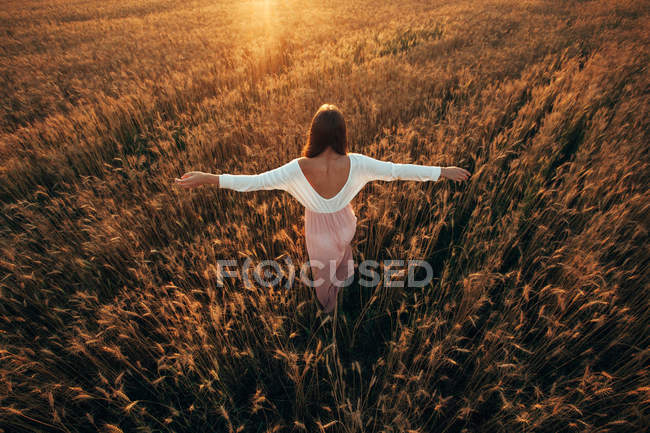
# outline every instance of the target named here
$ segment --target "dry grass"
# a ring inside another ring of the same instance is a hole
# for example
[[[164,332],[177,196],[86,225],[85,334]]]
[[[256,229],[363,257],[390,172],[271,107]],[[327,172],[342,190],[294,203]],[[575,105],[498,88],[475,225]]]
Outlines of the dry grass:
[[[12,0],[0,12],[0,300],[0,431],[15,432],[195,432],[199,431],[260,432],[621,432],[642,431],[649,426],[648,327],[649,98],[648,1],[457,1],[423,2],[335,1],[179,2],[175,1],[31,2]],[[215,260],[249,256],[258,260],[285,256],[300,264],[306,259],[301,205],[283,191],[244,193],[206,188],[189,192],[172,188],[172,179],[189,170],[254,174],[275,167],[298,155],[315,108],[326,101],[339,105],[347,116],[351,150],[398,162],[464,166],[474,174],[466,184],[401,182],[369,184],[353,202],[360,220],[353,250],[357,259],[428,259],[435,269],[434,281],[425,288],[350,287],[342,292],[336,321],[320,316],[312,290],[298,281],[289,289],[244,286],[235,278],[218,287]]]

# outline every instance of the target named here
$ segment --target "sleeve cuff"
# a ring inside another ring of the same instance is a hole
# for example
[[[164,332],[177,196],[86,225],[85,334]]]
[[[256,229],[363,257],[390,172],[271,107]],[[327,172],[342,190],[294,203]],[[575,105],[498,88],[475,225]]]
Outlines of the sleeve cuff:
[[[432,177],[434,181],[438,181],[440,177],[441,173],[441,167],[439,166],[433,166],[432,175]]]
[[[231,176],[228,174],[220,174],[219,177],[219,187],[222,188],[231,188],[232,184],[231,180]]]

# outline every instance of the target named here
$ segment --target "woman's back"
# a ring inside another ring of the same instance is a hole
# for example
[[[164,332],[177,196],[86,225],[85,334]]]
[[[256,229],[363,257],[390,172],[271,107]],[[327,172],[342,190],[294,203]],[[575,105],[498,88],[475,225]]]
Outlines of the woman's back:
[[[326,199],[334,198],[343,188],[346,184],[351,173],[351,161],[349,155],[343,155],[332,152],[324,152],[317,156],[312,158],[303,157],[298,159],[298,163],[303,174],[316,193]]]

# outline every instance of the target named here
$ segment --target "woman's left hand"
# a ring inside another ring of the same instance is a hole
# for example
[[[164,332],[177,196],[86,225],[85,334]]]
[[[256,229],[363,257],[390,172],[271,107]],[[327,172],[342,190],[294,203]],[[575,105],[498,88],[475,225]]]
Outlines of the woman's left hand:
[[[193,188],[202,185],[211,183],[210,181],[212,174],[206,173],[199,171],[191,171],[186,173],[180,178],[175,178],[175,184],[184,188]]]

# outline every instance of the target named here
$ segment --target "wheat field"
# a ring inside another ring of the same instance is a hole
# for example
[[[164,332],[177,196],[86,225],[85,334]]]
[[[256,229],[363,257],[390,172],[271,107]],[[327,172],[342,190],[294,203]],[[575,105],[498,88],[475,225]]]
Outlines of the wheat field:
[[[0,15],[0,432],[638,432],[650,427],[648,230],[650,209],[649,100],[649,1],[559,1],[269,0],[263,1],[5,0]],[[324,102],[338,105],[346,117],[350,151],[396,162],[465,167],[473,174],[468,182],[371,182],[352,202],[359,221],[353,245],[355,260],[426,259],[435,273],[426,287],[363,287],[357,282],[340,293],[336,316],[321,314],[313,290],[299,280],[278,288],[243,284],[239,279],[219,279],[216,260],[234,258],[306,260],[303,207],[284,191],[238,192],[206,186],[189,191],[173,188],[173,179],[190,170],[242,174],[262,173],[299,156],[314,111]]]

